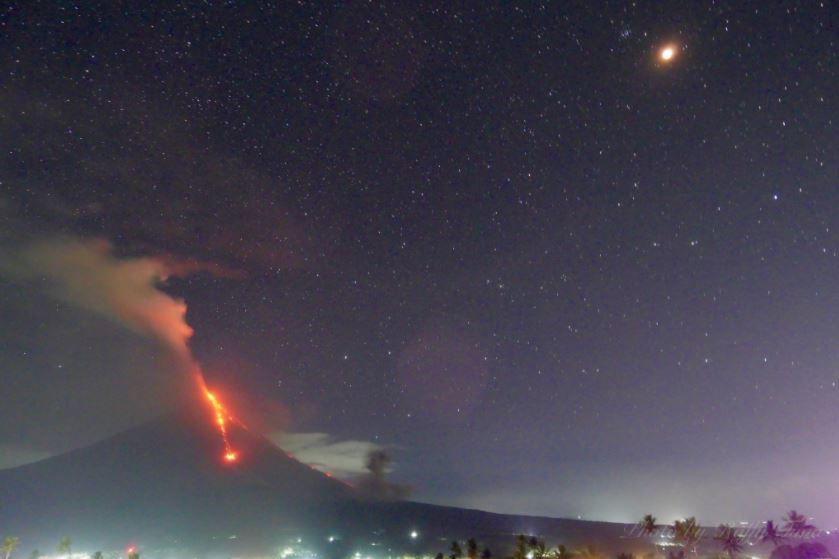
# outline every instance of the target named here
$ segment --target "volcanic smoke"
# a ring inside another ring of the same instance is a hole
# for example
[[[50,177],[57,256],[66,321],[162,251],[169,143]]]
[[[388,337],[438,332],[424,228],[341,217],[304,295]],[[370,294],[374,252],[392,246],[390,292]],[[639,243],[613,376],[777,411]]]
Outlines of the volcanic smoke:
[[[214,420],[224,446],[223,458],[227,462],[235,462],[238,455],[230,444],[227,433],[227,422],[230,416],[216,395],[207,388],[203,374],[188,345],[194,330],[186,323],[187,306],[184,301],[171,296],[160,289],[170,276],[195,270],[195,266],[179,266],[177,262],[148,257],[136,258],[119,258],[114,256],[112,246],[104,240],[83,240],[64,237],[34,242],[17,251],[12,259],[2,263],[0,270],[3,275],[22,281],[48,281],[48,291],[56,298],[106,318],[136,333],[155,338],[172,351],[180,368],[195,376],[197,387],[210,403]]]

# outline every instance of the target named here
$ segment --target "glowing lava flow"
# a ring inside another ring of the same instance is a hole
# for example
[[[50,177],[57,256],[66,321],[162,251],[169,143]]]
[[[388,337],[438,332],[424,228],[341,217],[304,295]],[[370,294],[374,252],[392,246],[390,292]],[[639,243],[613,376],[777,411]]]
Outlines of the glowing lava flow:
[[[239,456],[237,454],[233,449],[230,444],[227,434],[225,414],[225,410],[214,394],[205,388],[205,393],[213,408],[215,414],[216,420],[224,445],[224,460],[228,462],[235,462]]]

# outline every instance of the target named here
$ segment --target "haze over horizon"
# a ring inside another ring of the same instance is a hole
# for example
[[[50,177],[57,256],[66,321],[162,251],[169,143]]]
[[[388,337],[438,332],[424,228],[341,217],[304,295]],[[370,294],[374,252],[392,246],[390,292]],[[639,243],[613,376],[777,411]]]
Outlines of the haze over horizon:
[[[394,456],[392,478],[414,488],[413,500],[503,512],[633,522],[650,512],[664,520],[695,515],[703,524],[778,519],[795,507],[823,528],[839,528],[839,428],[839,165],[837,39],[828,6],[725,2],[657,5],[605,3],[422,2],[201,4],[155,2],[52,7],[16,2],[0,13],[0,312],[0,368],[5,396],[0,412],[0,469],[83,446],[176,408],[195,396],[193,379],[183,372],[194,356],[210,386],[272,439],[307,461],[348,480],[362,473],[368,451],[384,447]]]

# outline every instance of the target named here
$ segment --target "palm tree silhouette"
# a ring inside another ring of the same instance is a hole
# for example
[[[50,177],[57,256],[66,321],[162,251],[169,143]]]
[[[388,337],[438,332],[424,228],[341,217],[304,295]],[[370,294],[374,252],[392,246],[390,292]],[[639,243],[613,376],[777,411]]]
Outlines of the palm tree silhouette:
[[[469,559],[478,559],[479,555],[478,543],[474,538],[470,538],[467,542],[467,549],[466,554]]]
[[[715,537],[715,539],[721,543],[724,552],[727,553],[730,559],[735,559],[737,555],[741,552],[743,548],[742,539],[735,529],[729,525],[721,524]]]
[[[694,516],[689,518],[675,521],[672,528],[675,540],[682,545],[686,552],[695,553],[695,547],[701,536],[701,530]]]
[[[781,531],[778,529],[773,520],[768,520],[765,525],[761,539],[761,542],[771,542],[774,547],[778,547],[785,539]]]
[[[568,550],[565,545],[559,544],[554,552],[553,551],[552,559],[571,559],[576,555],[572,551]]]
[[[450,559],[461,559],[463,556],[463,552],[461,546],[456,540],[452,542],[450,548],[451,554],[449,555]]]
[[[12,554],[19,544],[19,538],[15,536],[6,536],[3,540],[0,550],[4,555],[4,559],[10,559]]]
[[[532,536],[528,542],[530,550],[531,557],[534,559],[544,559],[547,554],[547,548],[544,541]]]
[[[643,534],[646,536],[652,536],[656,532],[658,527],[656,523],[656,518],[651,514],[646,514],[642,520],[641,525]]]
[[[527,559],[528,549],[528,540],[522,533],[516,537],[516,543],[512,557],[512,559]]]
[[[796,536],[802,536],[816,530],[816,527],[807,522],[807,517],[793,509],[787,515],[785,519],[785,530]]]

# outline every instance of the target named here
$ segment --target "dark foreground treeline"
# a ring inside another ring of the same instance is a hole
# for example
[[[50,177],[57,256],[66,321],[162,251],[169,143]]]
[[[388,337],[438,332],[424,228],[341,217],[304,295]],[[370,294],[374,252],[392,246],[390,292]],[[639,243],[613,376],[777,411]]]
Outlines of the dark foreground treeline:
[[[719,559],[737,559],[743,555],[746,548],[759,544],[771,547],[770,559],[829,559],[833,556],[823,544],[812,541],[802,541],[817,537],[821,532],[811,523],[809,518],[792,509],[784,518],[784,523],[781,528],[772,520],[766,520],[758,530],[721,524],[712,538],[717,545],[716,549],[703,555]],[[659,525],[654,516],[648,513],[636,526],[630,534],[653,541],[654,550],[641,554],[644,559],[686,559],[686,556],[698,557],[701,540],[709,538],[707,530],[698,523],[695,517],[677,520],[671,525]],[[551,549],[541,538],[521,534],[516,537],[513,548],[498,557],[505,559],[609,559],[594,545],[588,545],[573,551],[561,543]],[[471,538],[463,545],[458,541],[452,542],[447,554],[438,552],[435,559],[492,559],[496,557],[489,547],[479,545],[476,539]],[[636,559],[636,553],[625,551],[617,554],[615,559]]]

